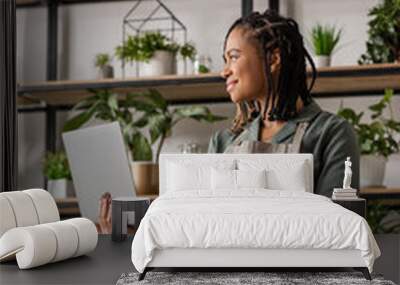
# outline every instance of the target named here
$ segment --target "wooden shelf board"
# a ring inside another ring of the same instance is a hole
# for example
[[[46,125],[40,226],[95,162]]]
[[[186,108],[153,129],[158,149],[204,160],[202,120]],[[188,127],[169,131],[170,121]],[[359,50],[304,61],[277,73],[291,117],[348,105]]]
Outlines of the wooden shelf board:
[[[25,100],[20,103],[28,104],[31,102],[35,103],[45,102],[51,105],[67,105],[74,104],[83,99],[93,95],[87,89],[110,89],[117,93],[124,94],[128,92],[136,93],[145,91],[150,88],[157,89],[168,101],[179,103],[214,100],[229,100],[229,96],[225,91],[224,79],[214,74],[206,74],[208,75],[190,76],[169,76],[141,78],[112,79],[96,80],[85,80],[51,81],[19,85],[18,88],[18,94]]]
[[[362,188],[360,191],[360,193],[365,194],[400,194],[400,188],[394,188],[376,187],[369,187],[367,188]]]
[[[216,73],[198,75],[174,75],[155,77],[129,78],[123,79],[85,80],[50,81],[18,84],[18,104],[22,106],[31,104],[72,105],[85,98],[92,95],[87,89],[110,89],[114,92],[122,94],[129,92],[143,92],[150,88],[157,89],[169,102],[180,103],[213,102],[230,101],[229,96],[225,90],[225,81]],[[392,88],[400,91],[400,64],[379,64],[381,65],[348,66],[325,68],[319,69],[317,78],[312,92],[315,97],[338,96],[360,94],[381,94],[385,88]]]
[[[396,188],[376,187],[370,187],[361,189],[359,195],[364,198],[368,200],[375,200],[384,201],[385,206],[386,205],[392,205],[392,206],[396,205],[396,206],[400,205],[400,188]]]

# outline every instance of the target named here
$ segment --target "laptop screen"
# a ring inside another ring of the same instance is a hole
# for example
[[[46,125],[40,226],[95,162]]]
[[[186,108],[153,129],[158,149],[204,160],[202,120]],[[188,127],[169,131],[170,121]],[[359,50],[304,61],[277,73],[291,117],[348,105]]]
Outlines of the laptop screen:
[[[132,197],[136,195],[131,170],[120,127],[118,122],[117,122],[81,129],[69,132],[63,133],[63,139],[70,166],[75,189],[79,204],[81,215],[90,219],[96,222],[98,217],[99,200],[104,193],[109,192],[112,197]]]

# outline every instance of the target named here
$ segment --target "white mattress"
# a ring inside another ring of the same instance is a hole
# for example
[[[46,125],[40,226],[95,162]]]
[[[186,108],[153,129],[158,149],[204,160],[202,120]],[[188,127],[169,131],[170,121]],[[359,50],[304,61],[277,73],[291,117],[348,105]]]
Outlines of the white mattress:
[[[259,189],[249,189],[229,193],[225,193],[218,197],[214,196],[199,196],[198,191],[173,192],[162,195],[153,202],[142,221],[135,236],[132,246],[132,261],[136,269],[141,273],[153,257],[155,249],[180,248],[223,248],[286,249],[334,249],[359,250],[366,266],[372,271],[374,260],[381,254],[367,223],[362,217],[334,203],[328,198],[310,193]]]

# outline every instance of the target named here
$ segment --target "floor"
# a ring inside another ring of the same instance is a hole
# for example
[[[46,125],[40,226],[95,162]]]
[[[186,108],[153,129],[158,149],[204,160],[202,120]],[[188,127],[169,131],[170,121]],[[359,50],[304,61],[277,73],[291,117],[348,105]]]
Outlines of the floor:
[[[0,285],[17,284],[115,284],[122,273],[131,272],[135,271],[130,259],[131,245],[133,236],[122,242],[111,242],[111,235],[102,235],[99,235],[99,241],[95,251],[87,255],[55,263],[49,264],[29,270],[19,270],[15,261],[0,264]],[[380,273],[384,275],[386,279],[394,281],[397,285],[400,275],[398,268],[400,268],[400,235],[379,235],[376,237],[384,257],[379,258],[376,262],[374,272]]]
[[[122,242],[111,242],[111,235],[99,235],[99,241],[96,250],[86,256],[83,256],[27,270],[19,270],[15,261],[0,264],[0,285],[17,284],[115,284],[122,273],[135,271],[130,258],[132,237]]]

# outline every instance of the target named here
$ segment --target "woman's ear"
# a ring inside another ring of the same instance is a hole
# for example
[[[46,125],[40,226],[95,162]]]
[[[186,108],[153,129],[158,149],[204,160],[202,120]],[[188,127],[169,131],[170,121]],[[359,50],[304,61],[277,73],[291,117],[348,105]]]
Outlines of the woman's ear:
[[[279,72],[281,65],[281,59],[280,52],[278,48],[277,48],[273,50],[271,57],[271,72],[274,73]]]

